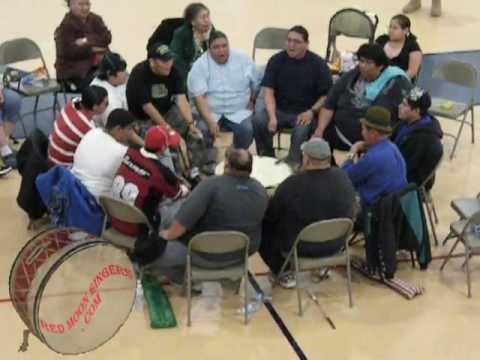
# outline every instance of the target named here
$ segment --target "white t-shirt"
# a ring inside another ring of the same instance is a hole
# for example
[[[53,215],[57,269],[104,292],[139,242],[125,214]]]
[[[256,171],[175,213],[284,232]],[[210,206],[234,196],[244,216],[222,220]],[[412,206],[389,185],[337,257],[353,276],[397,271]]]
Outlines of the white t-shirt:
[[[118,142],[110,135],[100,128],[96,128],[88,132],[83,138],[75,151],[72,172],[83,184],[89,191],[93,195],[97,198],[101,195],[108,195],[111,190],[113,180],[127,150],[127,147]]]
[[[94,78],[90,85],[94,85],[99,86],[103,88],[107,91],[109,104],[106,110],[100,115],[96,115],[94,119],[100,126],[104,127],[108,118],[109,114],[115,109],[122,108],[120,109],[128,110],[126,95],[126,84],[115,86],[111,85],[108,81]]]

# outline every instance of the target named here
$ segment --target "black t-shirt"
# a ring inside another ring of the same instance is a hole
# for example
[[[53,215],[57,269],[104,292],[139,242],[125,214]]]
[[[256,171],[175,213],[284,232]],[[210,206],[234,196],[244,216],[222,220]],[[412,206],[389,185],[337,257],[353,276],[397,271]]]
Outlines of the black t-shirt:
[[[390,65],[399,67],[405,71],[408,71],[409,61],[410,52],[421,51],[421,50],[415,38],[410,36],[407,38],[401,51],[397,57],[390,59]],[[389,36],[385,34],[377,38],[376,43],[380,45],[383,48],[389,40]]]
[[[143,110],[143,105],[151,102],[158,111],[163,115],[168,112],[173,103],[172,96],[180,94],[185,94],[185,87],[183,78],[175,67],[173,67],[169,76],[159,76],[154,74],[150,68],[148,60],[145,60],[134,67],[129,77],[126,90],[127,101],[130,112],[140,119],[147,119],[148,115]]]
[[[305,171],[291,176],[280,184],[270,202],[265,215],[263,232],[264,238],[274,238],[282,243],[283,250],[289,250],[301,230],[306,226],[314,222],[336,218],[354,218],[355,191],[353,185],[345,172],[339,168],[333,167],[326,169]]]
[[[330,71],[325,61],[319,56],[309,51],[306,54],[303,59],[294,59],[289,57],[286,50],[272,56],[268,62],[262,84],[262,86],[274,89],[277,109],[283,112],[294,114],[300,113],[310,109],[319,98],[327,94],[332,84],[332,79]]]

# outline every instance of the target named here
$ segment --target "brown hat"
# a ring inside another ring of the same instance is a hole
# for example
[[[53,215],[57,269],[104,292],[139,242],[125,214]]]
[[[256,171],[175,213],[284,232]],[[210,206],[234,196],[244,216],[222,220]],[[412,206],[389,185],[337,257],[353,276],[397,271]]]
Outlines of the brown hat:
[[[360,119],[362,124],[368,127],[376,130],[383,133],[388,134],[392,132],[391,123],[391,115],[389,111],[385,108],[380,106],[372,106],[368,108],[364,118]]]

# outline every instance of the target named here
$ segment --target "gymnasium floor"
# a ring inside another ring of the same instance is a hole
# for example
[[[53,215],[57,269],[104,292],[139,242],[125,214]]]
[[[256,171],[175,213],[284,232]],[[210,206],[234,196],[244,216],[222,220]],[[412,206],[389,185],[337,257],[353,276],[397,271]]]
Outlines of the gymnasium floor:
[[[169,330],[150,330],[147,317],[134,311],[117,336],[97,351],[79,356],[83,359],[268,359],[292,359],[301,358],[316,359],[478,359],[477,343],[480,325],[480,261],[473,260],[473,299],[466,298],[465,275],[460,267],[461,260],[452,260],[442,274],[438,270],[440,265],[438,259],[424,272],[411,268],[408,263],[401,264],[397,275],[404,280],[426,288],[425,294],[410,301],[354,272],[353,277],[354,308],[349,309],[343,271],[333,272],[330,279],[311,286],[338,329],[333,331],[324,320],[315,304],[304,296],[305,312],[303,318],[298,318],[295,292],[275,288],[273,296],[273,307],[290,335],[290,342],[265,306],[252,316],[249,324],[245,327],[237,310],[241,304],[241,300],[225,290],[224,297],[198,297],[194,299],[192,328],[186,328],[186,300],[174,289],[166,287],[179,323],[177,328]],[[205,3],[210,7],[214,24],[229,35],[232,47],[250,53],[254,34],[264,26],[289,27],[297,23],[305,25],[311,34],[311,49],[324,55],[328,20],[337,9],[353,5],[376,12],[380,16],[379,33],[385,30],[390,17],[400,10],[402,2],[381,0],[331,1],[299,0],[292,2],[276,0],[211,0]],[[5,360],[24,359],[61,359],[60,355],[54,353],[31,335],[28,352],[17,353],[25,327],[8,300],[8,274],[15,256],[25,242],[35,234],[26,231],[27,219],[15,202],[19,184],[19,175],[12,173],[0,181],[0,222],[2,249],[0,253],[0,357]],[[150,0],[135,1],[144,7],[133,6],[130,0],[92,0],[94,11],[101,14],[112,31],[114,39],[111,48],[125,56],[130,68],[145,56],[145,41],[162,18],[178,16],[188,1],[171,2]],[[429,18],[427,8],[412,16],[413,30],[425,52],[432,52],[478,48],[479,3],[474,0],[458,0],[444,3],[444,16],[439,19]],[[3,0],[0,15],[1,41],[20,36],[30,37],[40,44],[53,72],[54,53],[53,32],[66,10],[61,0]],[[440,219],[437,231],[441,240],[447,234],[449,223],[456,219],[449,205],[451,199],[463,196],[475,196],[479,190],[477,177],[480,173],[480,160],[475,156],[480,144],[471,145],[467,127],[453,161],[446,160],[442,163],[433,192]],[[251,262],[251,272],[262,273],[267,269],[257,255]],[[450,244],[445,247],[432,248],[435,256],[448,252]],[[265,283],[265,276],[257,275],[258,282]],[[447,122],[443,129],[456,129]],[[447,152],[451,144],[448,138],[445,142]]]

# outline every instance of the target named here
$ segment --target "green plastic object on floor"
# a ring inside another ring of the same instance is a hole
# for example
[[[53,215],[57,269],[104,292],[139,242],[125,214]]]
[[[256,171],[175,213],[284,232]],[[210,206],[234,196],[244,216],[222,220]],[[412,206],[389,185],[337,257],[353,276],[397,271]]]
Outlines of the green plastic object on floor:
[[[148,275],[144,275],[142,281],[144,295],[148,308],[151,329],[159,329],[176,327],[177,323],[176,318],[170,303],[168,296],[161,286],[158,280],[154,276]]]

